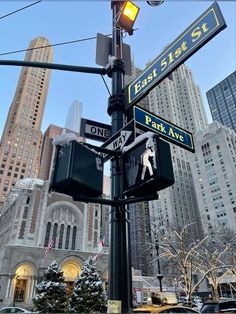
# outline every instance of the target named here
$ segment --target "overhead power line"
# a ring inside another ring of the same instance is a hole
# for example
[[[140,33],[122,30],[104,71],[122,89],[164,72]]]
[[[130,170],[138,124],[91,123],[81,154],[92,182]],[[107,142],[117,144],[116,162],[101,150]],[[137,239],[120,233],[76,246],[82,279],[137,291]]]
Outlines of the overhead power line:
[[[0,15],[0,19],[2,19],[14,14],[25,9],[37,4],[41,2],[42,2],[42,0],[38,0],[40,1],[37,1],[31,4],[16,10],[5,15],[1,16]]]
[[[86,41],[98,38],[96,37],[98,36],[93,36],[95,37],[91,37],[80,39],[69,41],[59,43],[48,45],[41,46],[37,47],[24,49],[12,51],[1,53],[0,52],[0,56],[11,54],[19,53],[20,52],[24,52],[37,49],[41,49],[51,47],[59,46],[69,44],[85,41]],[[111,34],[109,34],[105,36],[111,36]]]

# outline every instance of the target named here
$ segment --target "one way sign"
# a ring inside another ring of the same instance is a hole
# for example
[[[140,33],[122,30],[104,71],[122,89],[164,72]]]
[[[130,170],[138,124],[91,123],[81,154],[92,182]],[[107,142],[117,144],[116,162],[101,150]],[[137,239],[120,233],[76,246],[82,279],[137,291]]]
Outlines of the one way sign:
[[[127,142],[132,133],[132,131],[125,131],[123,130],[119,132],[120,134],[119,136],[115,138],[112,142],[105,147],[106,148],[111,150],[115,150],[122,149]]]
[[[134,134],[132,130],[133,122],[134,121],[131,121],[115,134],[104,143],[101,147],[111,150],[121,150],[124,146],[129,144],[134,140],[133,135]],[[107,157],[105,156],[104,156],[105,158]]]

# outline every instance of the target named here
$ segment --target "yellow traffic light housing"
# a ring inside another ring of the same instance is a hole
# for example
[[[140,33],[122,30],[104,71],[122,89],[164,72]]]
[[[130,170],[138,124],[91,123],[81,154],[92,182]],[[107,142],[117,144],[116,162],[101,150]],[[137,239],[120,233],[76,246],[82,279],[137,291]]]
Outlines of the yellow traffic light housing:
[[[131,35],[132,35],[133,31],[133,26],[139,12],[139,7],[130,1],[125,1],[122,8],[117,20],[117,24]]]

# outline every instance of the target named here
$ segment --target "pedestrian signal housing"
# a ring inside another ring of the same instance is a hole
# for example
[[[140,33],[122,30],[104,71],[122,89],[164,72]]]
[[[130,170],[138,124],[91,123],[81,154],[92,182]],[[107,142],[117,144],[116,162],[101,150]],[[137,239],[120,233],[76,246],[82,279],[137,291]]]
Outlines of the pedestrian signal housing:
[[[56,149],[55,162],[54,169],[52,177],[50,189],[53,191],[66,194],[76,198],[76,196],[82,196],[97,197],[102,195],[103,185],[103,161],[101,156],[90,149],[81,144],[74,140],[63,146],[57,146]]]
[[[174,184],[174,175],[169,144],[163,140],[157,135],[153,135],[153,137],[147,138],[141,141],[123,154],[124,178],[124,195],[129,196],[144,196],[166,188]]]

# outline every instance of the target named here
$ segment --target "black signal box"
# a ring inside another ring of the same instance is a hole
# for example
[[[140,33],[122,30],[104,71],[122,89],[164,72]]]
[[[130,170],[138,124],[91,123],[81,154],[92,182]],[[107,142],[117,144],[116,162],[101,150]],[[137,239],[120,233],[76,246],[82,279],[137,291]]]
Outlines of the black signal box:
[[[101,156],[90,149],[81,144],[74,140],[63,146],[57,146],[56,151],[54,169],[52,177],[50,189],[53,191],[66,194],[76,198],[76,196],[80,196],[97,197],[102,195],[103,189],[103,160]]]

